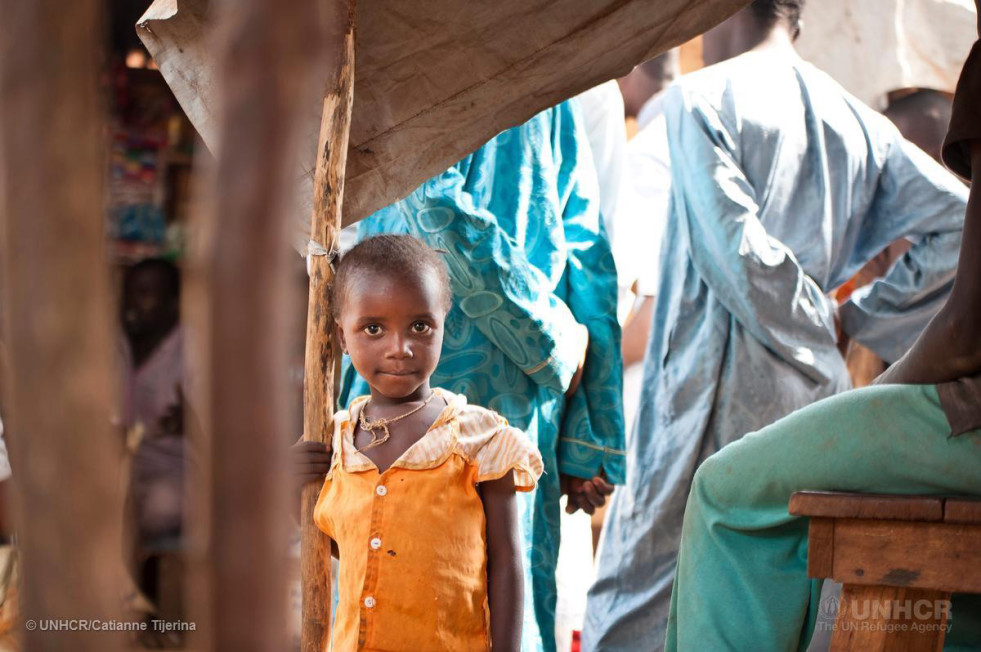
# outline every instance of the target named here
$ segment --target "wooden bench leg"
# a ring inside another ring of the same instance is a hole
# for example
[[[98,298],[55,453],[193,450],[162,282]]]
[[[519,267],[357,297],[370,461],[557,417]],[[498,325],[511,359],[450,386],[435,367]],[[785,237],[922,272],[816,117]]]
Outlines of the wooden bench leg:
[[[946,632],[950,607],[950,593],[932,590],[881,586],[846,585],[843,589],[831,645],[831,652],[860,651],[867,652],[941,652]]]

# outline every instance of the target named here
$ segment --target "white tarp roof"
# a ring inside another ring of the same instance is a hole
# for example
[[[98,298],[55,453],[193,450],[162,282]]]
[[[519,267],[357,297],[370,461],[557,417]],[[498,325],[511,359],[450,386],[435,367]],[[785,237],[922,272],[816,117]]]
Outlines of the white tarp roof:
[[[365,0],[358,3],[353,111],[343,210],[345,226],[400,198],[506,128],[522,123],[540,111],[597,84],[628,73],[634,65],[702,33],[747,4],[748,0]],[[156,0],[138,24],[140,35],[188,116],[209,147],[213,144],[214,89],[206,0]],[[306,173],[298,189],[304,213],[297,218],[297,244],[306,242],[313,191],[312,177],[321,112],[320,104],[311,108],[301,164]]]
[[[963,64],[977,36],[977,17],[973,0],[812,0],[805,5],[803,30],[797,46],[802,56],[832,76],[851,93],[874,108],[884,108],[886,93],[905,88],[928,88],[953,93]]]

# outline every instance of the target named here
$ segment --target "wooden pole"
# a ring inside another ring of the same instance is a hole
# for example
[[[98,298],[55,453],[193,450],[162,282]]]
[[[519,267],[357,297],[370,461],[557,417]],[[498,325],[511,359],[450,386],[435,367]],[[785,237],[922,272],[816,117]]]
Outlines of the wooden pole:
[[[329,44],[334,65],[325,89],[314,179],[314,207],[311,222],[311,240],[321,252],[334,252],[338,246],[353,95],[356,0],[339,0],[333,7],[332,28],[333,36]],[[339,358],[330,299],[333,280],[332,257],[327,255],[312,255],[310,270],[304,382],[304,436],[308,441],[330,441],[330,425],[333,414],[334,378],[335,363]],[[331,584],[330,577],[330,541],[314,524],[312,518],[320,487],[312,485],[304,488],[301,506],[302,652],[321,652],[327,649],[330,638]]]
[[[1,0],[0,7],[0,213],[2,227],[3,335],[10,362],[4,384],[7,428],[13,471],[15,525],[23,561],[22,609],[27,650],[123,650],[125,635],[76,630],[84,619],[117,620],[123,567],[117,477],[122,450],[121,434],[111,429],[112,329],[107,267],[103,257],[105,144],[98,77],[102,58],[102,1],[78,0],[67,3],[57,0]],[[74,621],[76,631],[50,632],[48,619]]]
[[[219,650],[285,650],[289,516],[285,457],[290,441],[287,416],[288,396],[289,319],[297,306],[289,305],[288,217],[294,182],[300,171],[294,168],[303,110],[321,89],[313,83],[323,42],[318,3],[312,0],[284,3],[273,0],[223,0],[218,7],[218,40],[219,132],[208,225],[213,237],[205,256],[208,297],[210,423],[204,426],[211,437],[211,531],[213,578],[213,648]]]

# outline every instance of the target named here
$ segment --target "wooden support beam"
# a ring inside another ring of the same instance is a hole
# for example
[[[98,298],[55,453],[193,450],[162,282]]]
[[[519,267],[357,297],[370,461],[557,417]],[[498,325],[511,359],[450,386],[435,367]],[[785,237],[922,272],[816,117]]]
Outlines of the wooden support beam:
[[[342,206],[354,87],[355,0],[339,0],[333,7],[332,38],[327,47],[335,64],[325,89],[314,179],[314,209],[312,214],[310,239],[324,252],[336,251],[341,225]],[[330,425],[333,414],[334,372],[339,356],[330,301],[333,274],[331,255],[313,255],[310,262],[309,294],[304,383],[304,436],[308,441],[330,441]],[[303,612],[301,652],[320,652],[326,649],[330,638],[331,583],[330,578],[330,541],[314,525],[312,518],[320,487],[312,485],[305,488],[301,500],[301,565]]]
[[[104,119],[98,81],[102,57],[102,1],[1,0],[0,7],[0,193],[3,337],[9,357],[4,385],[7,430],[13,469],[15,524],[23,561],[22,618],[35,620],[37,628],[25,632],[27,650],[111,651],[123,649],[126,635],[73,631],[41,631],[43,619],[117,619],[123,572],[120,526],[121,512],[117,484],[123,437],[111,429],[112,329],[107,268],[103,257],[105,144],[102,135]]]
[[[300,172],[296,167],[302,111],[322,89],[317,74],[324,36],[319,3],[311,0],[284,3],[273,0],[224,0],[217,8],[219,62],[215,79],[221,102],[216,122],[219,131],[204,250],[201,254],[209,304],[207,312],[210,414],[204,428],[211,436],[211,542],[213,636],[206,646],[218,650],[287,650],[286,633],[289,518],[285,457],[291,438],[288,429],[288,359],[290,351],[290,319],[299,306],[290,305],[288,227],[294,184]]]

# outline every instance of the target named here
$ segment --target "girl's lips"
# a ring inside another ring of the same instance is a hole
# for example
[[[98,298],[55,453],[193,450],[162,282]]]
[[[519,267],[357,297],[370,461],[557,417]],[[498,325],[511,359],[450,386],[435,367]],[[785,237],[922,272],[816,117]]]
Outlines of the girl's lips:
[[[381,371],[380,373],[387,375],[400,377],[403,376],[410,376],[416,373],[413,371]]]

